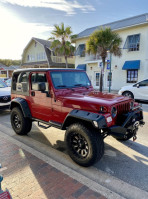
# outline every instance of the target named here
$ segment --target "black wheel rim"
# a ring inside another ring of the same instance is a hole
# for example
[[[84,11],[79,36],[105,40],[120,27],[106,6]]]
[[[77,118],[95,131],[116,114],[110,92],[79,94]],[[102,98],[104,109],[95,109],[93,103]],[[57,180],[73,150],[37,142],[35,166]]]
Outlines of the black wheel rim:
[[[75,133],[71,136],[71,145],[74,152],[79,158],[83,158],[82,159],[87,157],[89,150],[89,146],[87,140],[82,135]]]
[[[21,121],[18,114],[15,114],[13,118],[13,123],[16,129],[20,129],[21,125]]]

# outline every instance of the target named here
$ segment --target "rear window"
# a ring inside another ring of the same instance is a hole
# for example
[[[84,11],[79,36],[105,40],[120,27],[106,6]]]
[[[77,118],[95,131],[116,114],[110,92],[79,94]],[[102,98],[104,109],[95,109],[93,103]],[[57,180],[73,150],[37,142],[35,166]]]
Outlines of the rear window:
[[[13,74],[12,80],[12,84],[11,91],[13,94],[17,94],[27,96],[29,96],[29,82],[28,75],[29,77],[29,72],[25,72],[23,71],[21,72],[17,72]]]
[[[12,79],[12,91],[16,91],[17,80],[18,80],[19,73],[14,73]]]

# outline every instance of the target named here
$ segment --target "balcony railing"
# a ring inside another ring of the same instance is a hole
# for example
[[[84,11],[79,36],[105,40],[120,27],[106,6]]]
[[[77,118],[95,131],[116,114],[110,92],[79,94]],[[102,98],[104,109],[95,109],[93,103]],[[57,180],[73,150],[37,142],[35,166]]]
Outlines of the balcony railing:
[[[97,61],[101,59],[101,55],[100,57],[99,54],[94,55],[92,54],[86,54],[85,58],[85,62],[90,62]]]
[[[65,63],[65,59],[64,56],[59,57],[61,56],[51,56],[52,61],[55,63]],[[75,62],[75,57],[74,56],[72,57],[68,57],[67,60],[68,64],[74,64]]]

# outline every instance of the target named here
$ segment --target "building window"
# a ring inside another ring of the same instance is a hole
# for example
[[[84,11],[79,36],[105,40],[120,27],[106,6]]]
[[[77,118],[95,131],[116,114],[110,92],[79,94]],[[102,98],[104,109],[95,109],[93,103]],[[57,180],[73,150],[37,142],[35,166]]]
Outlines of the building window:
[[[99,80],[100,82],[99,76],[100,78],[100,73],[96,73],[95,75],[96,85],[94,86],[99,86]]]
[[[136,83],[138,80],[138,70],[127,70],[127,83]]]
[[[46,60],[46,54],[47,53],[43,52],[43,59]]]
[[[44,52],[39,52],[41,53],[37,53],[37,59],[38,61],[42,60],[46,60],[46,53]]]
[[[80,44],[76,50],[76,56],[79,55],[81,57],[85,57],[85,44]]]
[[[137,34],[133,35],[129,35],[126,40],[124,47],[124,49],[128,49],[128,51],[139,51],[140,41],[140,34]]]
[[[35,48],[37,46],[37,42],[35,40]]]

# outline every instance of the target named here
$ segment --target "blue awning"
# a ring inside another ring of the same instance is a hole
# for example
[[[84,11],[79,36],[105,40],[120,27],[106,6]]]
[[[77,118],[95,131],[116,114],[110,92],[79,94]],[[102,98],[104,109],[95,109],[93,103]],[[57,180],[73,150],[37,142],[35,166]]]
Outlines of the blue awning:
[[[78,69],[86,71],[86,64],[81,64],[77,66],[76,69]]]
[[[135,60],[131,61],[125,61],[124,66],[123,64],[122,70],[130,70],[134,69],[132,70],[140,69],[140,60]]]

